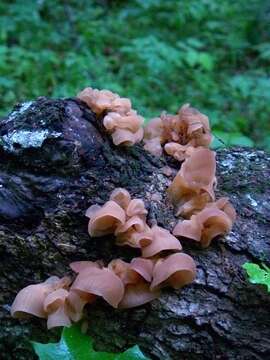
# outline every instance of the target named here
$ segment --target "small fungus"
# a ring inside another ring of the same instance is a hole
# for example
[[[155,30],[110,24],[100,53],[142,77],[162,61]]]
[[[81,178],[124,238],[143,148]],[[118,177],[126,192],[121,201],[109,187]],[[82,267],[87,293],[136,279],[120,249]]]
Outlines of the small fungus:
[[[189,238],[201,243],[201,247],[208,247],[213,239],[218,236],[228,233],[231,229],[236,216],[233,208],[229,202],[227,198],[222,198],[217,201],[213,203],[208,204],[205,208],[196,214],[191,216],[190,220],[179,221],[173,231],[174,236],[179,236]]]
[[[119,145],[131,146],[139,142],[143,139],[144,132],[142,126],[145,119],[136,113],[136,111],[132,109],[131,101],[126,98],[122,98],[118,95],[108,90],[99,90],[88,87],[78,94],[77,97],[88,105],[97,115],[99,117],[103,116],[103,120],[102,120],[104,127],[111,136],[114,144]]]
[[[208,146],[212,139],[209,122],[208,118],[197,110],[188,104],[184,104],[180,109],[177,115],[172,115],[162,114],[159,118],[155,118],[150,121],[145,128],[144,141],[146,150],[157,156],[161,156],[164,149],[167,154],[173,156],[176,160],[181,161],[190,156],[194,148],[202,146]]]
[[[71,322],[70,318],[68,314],[68,309],[66,301],[69,294],[68,290],[62,289],[58,289],[48,294],[44,301],[44,309],[47,314],[48,314],[47,325],[48,329],[50,329],[54,327],[65,326],[70,326]]]
[[[104,90],[92,89],[91,87],[87,87],[79,93],[77,94],[77,98],[83,101],[98,115],[102,114],[105,111],[109,111],[123,113],[128,113],[131,109],[131,103],[129,99],[125,98],[120,98],[120,96],[108,90]]]
[[[182,253],[178,253],[170,255],[164,259],[159,259],[155,265],[153,271],[153,280],[151,284],[151,290],[164,287],[169,286],[173,287],[174,289],[178,289],[192,282],[196,275],[196,266],[194,260],[189,255]]]
[[[140,283],[133,285],[127,285],[126,287],[124,296],[122,300],[119,305],[119,308],[131,308],[139,306],[147,303],[152,301],[160,296],[160,292],[157,290],[153,290],[155,291],[150,290],[150,284],[148,284],[144,282],[140,282]]]
[[[47,296],[52,292],[58,289],[62,288],[66,288],[70,283],[70,279],[66,277],[60,279],[56,276],[52,276],[42,283],[38,284],[30,285],[22,289],[17,295],[12,305],[11,310],[11,315],[17,318],[21,318],[26,317],[30,314],[38,317],[45,318],[47,317],[47,313],[44,309],[44,302]]]
[[[125,290],[123,298],[119,304],[119,308],[129,308],[139,306],[146,303],[151,301],[158,297],[161,294],[157,291],[150,291],[150,283],[152,279],[153,266],[155,266],[151,260],[140,258],[134,258],[131,263],[127,263],[119,259],[114,260],[107,266],[113,270],[116,275],[120,277],[123,282],[125,286]]]
[[[94,205],[89,208],[86,213],[86,216],[90,218],[88,229],[90,235],[94,237],[104,236],[104,235],[113,233],[119,224],[124,224],[126,219],[125,211],[114,201],[109,201],[101,207]]]
[[[190,157],[185,160],[173,181],[168,190],[169,195],[173,203],[177,209],[177,215],[181,215],[186,212],[192,213],[194,206],[194,210],[201,210],[207,203],[215,198],[214,189],[216,183],[215,170],[216,172],[215,152],[205,148],[200,148],[192,153]],[[189,203],[188,210],[184,208],[186,203]]]
[[[178,239],[173,236],[169,231],[160,227],[156,225],[155,225],[151,228],[152,238],[152,242],[148,245],[142,248],[142,256],[145,257],[152,257],[162,252],[163,251],[178,251],[182,250],[182,247]]]
[[[116,308],[121,300],[123,296],[124,292],[124,286],[122,282],[119,277],[114,274],[114,272],[109,269],[105,268],[99,269],[92,266],[83,270],[78,274],[74,282],[71,287],[71,290],[80,291],[78,292],[82,293],[99,296],[103,298],[112,306]]]
[[[151,241],[152,237],[149,231],[150,230],[146,223],[146,218],[147,212],[144,203],[141,199],[131,199],[130,195],[126,189],[118,188],[111,193],[109,201],[102,206],[96,205],[92,205],[86,212],[86,214],[90,219],[88,227],[89,234],[94,237],[101,236],[108,234],[114,234],[116,237],[116,241],[117,245],[128,245],[134,247],[139,247],[148,245]]]

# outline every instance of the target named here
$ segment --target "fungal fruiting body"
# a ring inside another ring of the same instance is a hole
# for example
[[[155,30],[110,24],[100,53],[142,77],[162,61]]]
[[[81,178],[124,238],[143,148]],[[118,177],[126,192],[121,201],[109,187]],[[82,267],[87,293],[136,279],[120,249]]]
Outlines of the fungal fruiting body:
[[[100,90],[89,87],[77,94],[77,98],[86,103],[92,111],[96,113],[98,117],[102,116],[102,122],[106,130],[112,136],[112,140],[115,145],[120,145],[131,146],[141,141],[144,133],[142,126],[144,122],[144,118],[138,115],[136,111],[132,109],[132,105],[130,100],[126,98],[122,98],[118,95],[108,90]]]
[[[207,204],[203,210],[199,211],[196,215],[192,215],[189,220],[179,221],[176,225],[173,231],[173,235],[189,238],[201,243],[202,247],[207,247],[211,243],[212,239],[219,235],[222,235],[229,232],[231,229],[236,216],[234,208],[232,207],[227,198],[221,198],[216,202]]]

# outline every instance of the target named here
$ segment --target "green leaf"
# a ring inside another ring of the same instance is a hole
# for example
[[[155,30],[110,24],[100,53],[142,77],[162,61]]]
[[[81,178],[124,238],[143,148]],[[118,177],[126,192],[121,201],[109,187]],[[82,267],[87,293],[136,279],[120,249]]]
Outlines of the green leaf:
[[[62,335],[59,343],[52,343],[44,344],[36,342],[32,342],[34,349],[40,360],[147,360],[137,345],[129,349],[122,353],[118,353],[96,352],[93,348],[92,340],[89,336],[82,334],[78,325],[73,325],[72,327],[63,329]]]
[[[212,148],[217,148],[229,146],[237,146],[250,147],[254,146],[254,142],[249,138],[247,136],[243,135],[240,133],[232,133],[220,131],[215,131],[213,132],[214,136],[214,140],[211,145]]]
[[[265,265],[263,265],[263,268],[256,264],[252,263],[246,263],[242,266],[246,271],[249,277],[249,281],[254,284],[259,284],[266,285],[268,290],[269,293],[270,291],[270,268],[269,268]]]
[[[194,67],[197,63],[199,59],[199,53],[196,51],[192,49],[189,49],[185,55],[185,59],[189,66]]]
[[[210,54],[203,52],[201,53],[200,53],[198,61],[205,70],[209,71],[213,69],[214,63],[214,58]]]

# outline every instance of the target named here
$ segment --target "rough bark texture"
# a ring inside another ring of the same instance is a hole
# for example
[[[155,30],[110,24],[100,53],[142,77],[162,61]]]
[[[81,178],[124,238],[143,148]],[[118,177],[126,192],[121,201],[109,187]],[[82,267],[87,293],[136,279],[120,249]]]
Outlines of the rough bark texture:
[[[40,98],[36,101],[18,105],[0,124],[0,251],[1,259],[0,266],[1,308],[0,351],[2,359],[31,359],[35,357],[28,343],[29,339],[41,341],[56,339],[60,331],[46,332],[44,320],[18,321],[10,318],[9,307],[18,290],[31,283],[42,281],[52,274],[61,275],[67,273],[69,261],[88,259],[103,259],[107,261],[119,256],[125,259],[130,259],[139,253],[132,249],[116,247],[111,237],[91,239],[87,232],[87,220],[84,214],[86,208],[93,203],[103,203],[115,187],[126,187],[133,196],[144,198],[149,212],[148,222],[155,222],[171,230],[176,222],[171,205],[166,197],[166,189],[171,178],[164,176],[164,166],[168,164],[176,169],[177,165],[167,159],[156,159],[144,151],[140,145],[126,149],[116,148],[104,133],[94,114],[83,105],[72,99],[58,100]],[[270,357],[270,298],[265,288],[249,284],[241,267],[244,262],[251,261],[269,263],[270,255],[269,221],[270,205],[269,198],[270,156],[263,152],[249,149],[228,149],[218,151],[218,195],[229,195],[238,213],[238,218],[232,232],[225,238],[215,240],[207,250],[201,250],[189,241],[183,241],[184,250],[195,258],[198,268],[198,276],[194,283],[180,291],[164,290],[160,299],[140,308],[123,311],[114,310],[101,301],[89,308],[89,332],[94,338],[98,350],[120,351],[136,342],[152,359],[248,359],[266,359]]]

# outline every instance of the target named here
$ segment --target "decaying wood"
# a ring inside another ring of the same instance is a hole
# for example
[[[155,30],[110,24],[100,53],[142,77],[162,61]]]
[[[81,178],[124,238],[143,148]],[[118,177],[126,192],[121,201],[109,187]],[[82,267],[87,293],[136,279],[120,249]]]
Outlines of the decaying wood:
[[[169,165],[177,170],[177,164],[166,158],[156,159],[144,151],[140,145],[126,149],[116,148],[105,134],[94,114],[83,105],[73,99],[57,100],[40,98],[36,101],[18,105],[0,124],[0,247],[1,255],[0,270],[1,306],[0,351],[2,359],[30,359],[35,358],[28,341],[33,340],[41,341],[56,340],[59,331],[45,332],[46,323],[42,320],[33,318],[22,321],[10,319],[9,307],[17,291],[28,284],[42,281],[52,274],[61,275],[68,273],[68,265],[72,260],[103,259],[107,261],[118,256],[128,260],[138,253],[133,249],[116,247],[112,237],[91,239],[87,232],[87,219],[84,215],[85,209],[93,203],[104,203],[113,189],[120,186],[128,189],[133,196],[144,198],[149,212],[148,223],[158,223],[171,231],[176,222],[171,205],[166,196],[166,189],[172,177],[165,176],[164,167]],[[198,275],[195,282],[181,291],[164,290],[161,298],[145,306],[123,311],[113,309],[101,301],[88,309],[89,332],[95,340],[95,345],[98,350],[120,351],[136,342],[152,359],[232,359],[266,359],[270,357],[270,298],[264,287],[249,284],[241,267],[247,261],[270,263],[270,226],[269,222],[270,206],[270,156],[263,152],[250,149],[228,149],[218,151],[218,195],[229,196],[238,213],[238,218],[232,232],[225,239],[217,239],[207,250],[201,250],[189,241],[182,241],[184,250],[195,258],[198,268]]]

